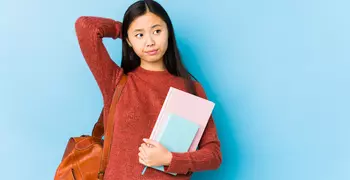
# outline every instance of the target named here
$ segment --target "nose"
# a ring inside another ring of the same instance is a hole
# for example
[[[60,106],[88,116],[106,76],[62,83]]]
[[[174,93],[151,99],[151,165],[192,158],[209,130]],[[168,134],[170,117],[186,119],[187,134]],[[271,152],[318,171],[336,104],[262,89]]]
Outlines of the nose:
[[[146,41],[146,46],[149,47],[153,46],[155,42],[154,41],[151,35],[149,35]]]

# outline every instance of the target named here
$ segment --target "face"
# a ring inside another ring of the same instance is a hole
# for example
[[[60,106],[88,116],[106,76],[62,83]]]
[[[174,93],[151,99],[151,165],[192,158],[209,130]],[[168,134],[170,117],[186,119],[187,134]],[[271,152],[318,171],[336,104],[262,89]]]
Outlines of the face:
[[[131,45],[136,54],[140,57],[142,63],[152,63],[159,62],[163,63],[163,56],[167,50],[168,44],[168,31],[166,23],[160,18],[156,15],[148,11],[147,13],[135,19],[130,25],[128,30],[128,34],[127,41],[129,45]]]

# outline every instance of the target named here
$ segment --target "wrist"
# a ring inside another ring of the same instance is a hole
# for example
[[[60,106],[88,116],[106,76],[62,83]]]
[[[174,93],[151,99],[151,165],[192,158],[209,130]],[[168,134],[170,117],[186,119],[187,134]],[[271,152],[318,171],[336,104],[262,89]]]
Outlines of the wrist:
[[[170,165],[172,160],[173,156],[171,152],[168,152],[167,156],[166,160],[167,159],[166,163],[165,164],[166,166]]]
[[[117,38],[123,39],[122,38],[122,23],[118,21],[116,21],[115,28],[117,36]]]

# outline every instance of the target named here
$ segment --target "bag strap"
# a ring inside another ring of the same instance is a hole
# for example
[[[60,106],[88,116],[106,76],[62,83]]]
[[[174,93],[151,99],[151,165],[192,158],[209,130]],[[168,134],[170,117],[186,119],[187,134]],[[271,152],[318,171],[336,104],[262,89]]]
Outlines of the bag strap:
[[[103,108],[104,109],[103,107],[101,112],[98,120],[95,124],[92,131],[92,136],[97,138],[100,139],[101,139],[104,134],[104,126],[103,121],[104,115],[103,116],[104,112]]]
[[[116,88],[113,96],[112,101],[109,112],[107,116],[107,128],[104,136],[103,151],[101,157],[100,165],[100,169],[98,175],[98,180],[103,179],[105,170],[107,166],[110,151],[113,134],[114,124],[114,116],[116,108],[116,105],[121,95],[123,89],[125,85],[127,77],[124,73]],[[94,129],[97,128],[101,128],[100,125],[102,122],[102,132],[103,130],[103,115],[107,115],[102,112],[100,117],[98,122],[95,124]],[[100,122],[99,121],[101,121],[99,125],[95,125],[99,123]],[[98,133],[98,131],[95,132]]]
[[[104,108],[102,108],[98,121],[95,123],[92,131],[92,136],[97,138],[100,139],[101,139],[104,134],[105,129],[104,128],[104,115],[105,117],[104,112]],[[119,85],[120,86],[124,86],[125,81],[123,81],[123,79],[124,75],[126,80],[126,76],[127,75],[123,74],[122,78],[117,85],[117,89]],[[114,93],[118,92],[117,91],[116,89]],[[113,98],[112,101],[113,103]],[[108,115],[107,116],[108,118]]]

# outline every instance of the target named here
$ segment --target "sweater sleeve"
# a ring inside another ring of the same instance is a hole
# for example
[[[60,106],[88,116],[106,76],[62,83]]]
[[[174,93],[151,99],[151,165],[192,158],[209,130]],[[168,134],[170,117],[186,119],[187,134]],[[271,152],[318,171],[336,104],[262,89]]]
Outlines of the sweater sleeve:
[[[221,165],[222,159],[222,154],[220,148],[220,142],[218,138],[217,132],[213,117],[211,115],[210,118],[205,129],[202,137],[199,143],[198,150],[191,152],[182,153],[178,153],[172,152],[173,157],[171,161],[169,166],[165,166],[165,172],[171,172],[181,174],[190,174],[193,172],[200,171],[217,169]],[[202,87],[200,85],[197,91],[199,96],[207,99],[206,95]]]
[[[80,48],[83,55],[87,64],[95,79],[101,91],[103,98],[105,107],[110,105],[115,87],[123,72],[121,68],[112,60],[107,51],[102,41],[102,38],[107,37],[111,38],[116,39],[121,36],[121,23],[107,18],[88,16],[81,16],[76,20],[75,25],[75,29]],[[105,109],[108,111],[108,108]]]

